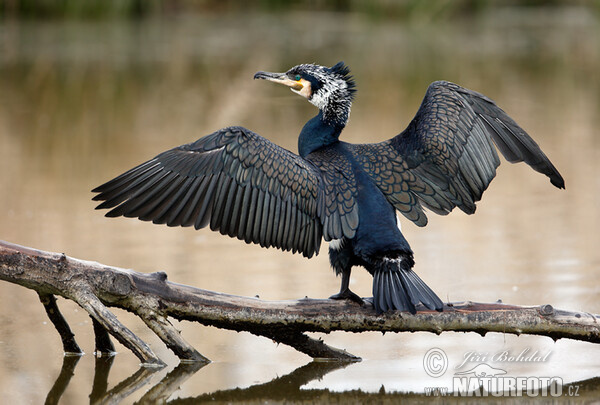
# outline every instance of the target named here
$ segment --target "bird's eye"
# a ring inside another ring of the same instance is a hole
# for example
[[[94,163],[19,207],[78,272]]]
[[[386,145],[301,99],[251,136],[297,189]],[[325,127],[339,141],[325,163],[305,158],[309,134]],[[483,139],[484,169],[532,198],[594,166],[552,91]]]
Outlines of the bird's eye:
[[[296,81],[300,81],[301,77],[301,75],[297,74],[296,76],[295,74],[295,79]]]

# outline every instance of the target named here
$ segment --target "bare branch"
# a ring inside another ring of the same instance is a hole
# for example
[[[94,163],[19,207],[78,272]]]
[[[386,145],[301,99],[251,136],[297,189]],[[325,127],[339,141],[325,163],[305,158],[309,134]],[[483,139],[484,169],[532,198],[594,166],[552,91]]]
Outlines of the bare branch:
[[[100,357],[104,354],[111,356],[115,353],[115,349],[107,330],[93,317],[89,317],[92,319],[93,328],[95,336],[95,354]]]
[[[164,272],[146,274],[67,257],[63,254],[44,252],[0,241],[0,279],[25,286],[42,294],[55,294],[73,300],[88,311],[92,317],[145,363],[158,365],[162,364],[148,346],[123,325],[107,307],[118,307],[138,315],[180,358],[204,362],[208,360],[184,340],[168,320],[169,317],[237,331],[247,331],[290,346],[314,358],[322,357],[343,360],[360,360],[355,355],[327,346],[324,342],[308,337],[305,332],[318,332],[347,331],[352,332],[375,331],[387,332],[424,331],[440,334],[445,331],[475,332],[484,335],[489,332],[542,335],[555,339],[568,338],[600,344],[600,328],[597,315],[555,309],[550,305],[524,307],[497,303],[489,304],[465,302],[446,305],[441,313],[418,307],[418,314],[391,312],[378,315],[373,308],[346,301],[304,298],[299,300],[269,301],[214,292],[169,282]]]
[[[197,351],[183,339],[179,331],[170,323],[166,317],[157,314],[149,311],[138,311],[138,315],[143,319],[146,324],[180,359],[189,361],[209,363],[211,361],[202,355]]]
[[[147,344],[137,337],[134,333],[121,323],[113,313],[107,309],[97,297],[87,292],[83,292],[80,294],[75,294],[77,303],[91,315],[95,320],[121,343],[133,352],[144,364],[163,366],[166,365],[155,355]]]
[[[43,305],[50,320],[55,327],[61,338],[64,352],[67,354],[81,355],[83,352],[76,342],[73,334],[68,324],[62,315],[56,303],[56,299],[54,295],[45,293],[38,292],[38,294],[40,301]]]

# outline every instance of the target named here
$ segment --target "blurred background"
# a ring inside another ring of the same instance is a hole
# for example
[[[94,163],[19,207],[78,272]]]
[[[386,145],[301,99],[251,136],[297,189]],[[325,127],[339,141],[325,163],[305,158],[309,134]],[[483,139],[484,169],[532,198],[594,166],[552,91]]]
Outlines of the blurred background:
[[[341,137],[348,142],[374,142],[388,139],[403,130],[414,115],[429,83],[444,78],[490,96],[534,137],[565,178],[567,191],[558,191],[543,177],[526,166],[503,163],[473,217],[455,211],[445,218],[429,214],[429,226],[420,229],[404,219],[403,232],[415,252],[417,273],[446,301],[497,301],[525,305],[550,303],[562,309],[600,313],[599,233],[600,165],[600,1],[385,1],[286,1],[0,0],[0,240],[144,272],[165,270],[173,281],[222,292],[272,299],[324,298],[338,291],[339,281],[330,270],[326,253],[310,260],[271,249],[267,250],[210,232],[158,226],[131,219],[107,219],[93,207],[91,189],[166,149],[189,142],[227,125],[242,125],[295,152],[299,130],[316,112],[313,106],[282,87],[251,79],[257,70],[282,71],[302,62],[332,65],[343,59],[351,68],[359,89],[348,125]],[[363,357],[363,361],[332,372],[303,388],[333,392],[422,392],[425,386],[440,386],[449,380],[431,378],[423,371],[423,355],[434,346],[446,351],[452,368],[460,364],[466,352],[552,352],[545,363],[501,364],[509,375],[560,376],[567,383],[599,376],[600,350],[595,345],[540,337],[462,334],[334,334],[321,336],[329,343]],[[34,291],[0,282],[0,390],[6,403],[42,403],[62,368],[62,346]],[[191,377],[172,398],[182,398],[265,383],[308,363],[308,357],[263,338],[179,322],[184,337],[213,362]],[[88,402],[94,374],[93,333],[89,317],[74,304],[59,298],[59,304],[87,355],[81,359],[61,403]],[[136,318],[117,310],[118,316],[170,364],[154,377],[156,384],[178,361]],[[109,379],[109,389],[138,370],[138,359],[120,345]],[[361,296],[370,296],[371,278],[362,268],[354,270],[351,288]],[[128,396],[129,403],[139,399],[151,384]]]

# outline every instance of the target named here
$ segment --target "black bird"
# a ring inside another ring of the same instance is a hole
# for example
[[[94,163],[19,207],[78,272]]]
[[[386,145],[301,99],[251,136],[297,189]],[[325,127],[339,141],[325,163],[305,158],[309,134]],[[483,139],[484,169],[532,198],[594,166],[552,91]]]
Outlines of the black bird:
[[[430,85],[416,115],[405,130],[391,139],[375,144],[349,144],[338,139],[346,125],[355,93],[355,83],[347,67],[341,62],[330,68],[312,64],[300,64],[283,73],[258,72],[253,77],[283,84],[319,108],[318,114],[306,123],[299,135],[297,155],[242,127],[223,128],[194,142],[167,151],[96,188],[94,199],[103,201],[97,209],[112,208],[106,215],[132,217],[170,226],[193,226],[197,229],[210,225],[211,230],[266,247],[272,246],[309,257],[318,253],[322,237],[328,242],[331,266],[342,279],[340,292],[330,298],[363,301],[348,288],[351,268],[357,265],[365,267],[373,276],[373,304],[378,313],[395,309],[415,313],[419,302],[429,309],[442,310],[443,302],[414,272],[413,252],[397,225],[396,210],[421,227],[428,223],[424,208],[444,216],[457,207],[468,214],[474,213],[476,203],[495,175],[500,162],[494,144],[511,164],[524,161],[535,170],[548,176],[555,187],[564,188],[564,180],[534,140],[488,97],[449,82],[439,80]]]

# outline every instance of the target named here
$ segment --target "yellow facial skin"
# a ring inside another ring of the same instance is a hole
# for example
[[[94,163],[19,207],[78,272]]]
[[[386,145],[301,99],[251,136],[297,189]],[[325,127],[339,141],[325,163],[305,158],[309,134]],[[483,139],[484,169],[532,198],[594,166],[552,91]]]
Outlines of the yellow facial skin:
[[[293,88],[291,89],[295,92],[308,99],[310,98],[312,94],[311,83],[305,79],[301,78],[300,80],[295,83],[299,83],[302,87],[301,88],[297,90]]]
[[[255,75],[255,79],[262,79],[270,81],[284,85],[291,88],[290,89],[294,92],[308,99],[312,96],[312,91],[310,82],[302,78],[298,80],[292,80],[285,74],[265,72],[259,72]]]
[[[311,83],[305,79],[301,78],[297,81],[286,78],[280,81],[276,80],[271,80],[285,85],[291,88],[292,91],[308,99],[310,98],[312,94]]]

